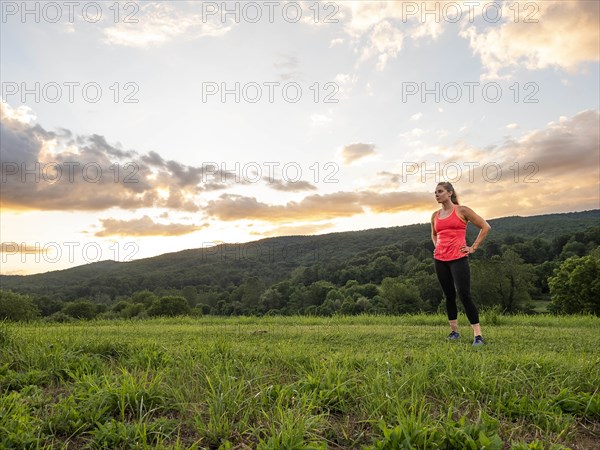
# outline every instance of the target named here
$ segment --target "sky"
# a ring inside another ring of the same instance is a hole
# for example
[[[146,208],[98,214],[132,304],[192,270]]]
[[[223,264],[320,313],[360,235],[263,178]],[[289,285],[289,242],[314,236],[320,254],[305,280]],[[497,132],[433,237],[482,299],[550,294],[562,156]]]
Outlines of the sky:
[[[128,261],[193,248],[209,248],[221,242],[244,243],[274,236],[311,235],[427,222],[438,207],[433,192],[438,181],[451,181],[462,203],[486,219],[588,210],[600,208],[599,2],[593,1],[428,1],[321,1],[218,1],[26,2],[1,0],[0,35],[1,126],[0,133],[1,274],[30,274],[63,269],[102,260]]]

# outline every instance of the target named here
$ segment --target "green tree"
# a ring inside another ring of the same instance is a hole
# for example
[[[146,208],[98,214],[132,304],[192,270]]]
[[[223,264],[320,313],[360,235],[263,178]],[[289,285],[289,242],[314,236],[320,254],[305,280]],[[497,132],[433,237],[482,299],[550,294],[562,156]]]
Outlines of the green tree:
[[[356,313],[356,304],[354,300],[350,298],[346,298],[342,303],[340,310],[340,313],[346,315],[352,315]]]
[[[490,306],[499,305],[505,312],[513,312],[522,308],[524,304],[531,300],[530,292],[534,289],[535,272],[530,264],[525,264],[516,252],[507,246],[501,256],[495,256],[489,260],[483,260],[473,264],[472,292],[477,304]]]
[[[269,288],[261,294],[259,301],[259,312],[266,313],[270,311],[276,311],[280,309],[284,306],[282,294],[276,289],[272,288]]]
[[[399,278],[385,278],[381,285],[381,296],[388,301],[394,313],[413,313],[418,312],[424,309],[424,304],[420,296],[417,286],[410,280],[402,280]]]
[[[258,312],[259,306],[259,301],[262,294],[265,290],[265,284],[257,277],[248,277],[232,294],[231,299],[240,303],[239,312],[240,314],[248,313],[252,314]]]
[[[313,265],[308,267],[301,266],[293,270],[291,276],[291,280],[293,284],[303,283],[306,286],[315,282],[319,279],[319,265]]]
[[[136,304],[129,303],[126,307],[122,309],[119,313],[121,317],[129,319],[135,317],[141,316],[145,309],[144,304],[140,303],[134,303]]]
[[[564,245],[560,257],[562,259],[566,259],[575,256],[581,256],[585,255],[586,251],[586,247],[583,243],[573,240]]]
[[[369,299],[373,298],[375,296],[379,294],[379,289],[377,285],[372,283],[368,283],[364,284],[359,284],[346,288],[347,293],[351,295],[354,298],[365,297]]]
[[[129,302],[125,300],[120,300],[111,307],[111,311],[117,313],[119,313],[130,305],[130,302]]]
[[[196,287],[187,285],[181,291],[181,295],[187,299],[189,305],[194,306],[196,305],[198,298],[198,293]]]
[[[323,304],[317,307],[316,313],[321,316],[331,316],[337,312],[341,306],[342,300],[336,299],[337,300],[327,298]]]
[[[339,276],[339,280],[340,284],[345,285],[347,282],[352,281],[363,280],[366,276],[366,269],[362,266],[356,266],[350,265],[345,268],[341,270]]]
[[[525,263],[534,263],[538,262],[538,258],[540,251],[541,240],[538,240],[537,245],[531,241],[527,241],[522,243],[514,244],[513,249]]]
[[[501,255],[502,250],[501,249],[501,243],[493,239],[491,239],[484,242],[483,251],[485,258],[489,259],[497,255]]]
[[[206,304],[198,303],[195,308],[199,310],[201,314],[202,315],[206,315],[210,314],[211,310],[211,308],[210,306]]]
[[[305,306],[313,305],[317,306],[322,304],[325,300],[329,292],[335,289],[334,285],[327,281],[321,280],[311,284],[307,289],[304,299],[305,303],[304,307]]]
[[[342,303],[345,298],[341,291],[334,288],[327,292],[325,300],[318,306],[316,310],[316,314],[322,316],[331,316],[340,310]]]
[[[552,302],[552,309],[557,312],[570,314],[577,313],[591,313],[600,316],[600,247],[589,255],[582,257],[570,257],[561,264],[555,275],[548,280]]]
[[[39,297],[34,297],[33,301],[40,313],[44,318],[51,315],[62,310],[64,303],[60,300],[48,297],[49,296],[43,296]]]
[[[90,320],[97,316],[96,305],[88,300],[80,300],[74,302],[68,303],[64,306],[62,312],[67,315],[74,318],[79,319],[85,319]]]
[[[389,277],[395,277],[399,275],[400,269],[397,264],[393,262],[389,256],[378,256],[369,266],[368,272],[370,281],[376,283],[380,283],[384,278]]]
[[[392,312],[388,301],[380,295],[375,295],[370,301],[371,304],[369,309],[369,313],[374,314],[388,314]]]
[[[355,312],[360,314],[361,313],[366,313],[370,312],[371,306],[371,300],[365,297],[361,297],[356,300],[356,303]]]
[[[504,310],[508,312],[512,312],[518,310],[520,306],[531,300],[530,293],[532,289],[535,277],[532,266],[524,263],[523,259],[514,251],[510,249],[503,252],[500,263],[501,270],[500,273],[502,275],[501,282],[496,286],[501,294],[501,305]]]
[[[197,304],[205,304],[211,307],[215,307],[219,299],[219,295],[218,291],[212,290],[207,290],[209,291],[199,292],[197,296]]]
[[[29,296],[9,291],[0,291],[0,319],[7,319],[17,321],[23,321],[35,319],[39,316],[39,311],[33,301]]]
[[[153,316],[175,316],[189,314],[190,312],[190,307],[185,297],[177,296],[165,296],[154,302],[148,310],[148,315]]]
[[[443,292],[440,286],[439,282],[435,273],[428,273],[421,270],[414,274],[411,278],[418,289],[420,296],[426,304],[426,311],[433,312],[437,311],[439,305],[443,299]]]
[[[131,297],[132,303],[142,303],[147,308],[151,306],[154,302],[158,300],[158,297],[152,292],[148,290],[144,290],[142,291],[138,291],[134,293]]]

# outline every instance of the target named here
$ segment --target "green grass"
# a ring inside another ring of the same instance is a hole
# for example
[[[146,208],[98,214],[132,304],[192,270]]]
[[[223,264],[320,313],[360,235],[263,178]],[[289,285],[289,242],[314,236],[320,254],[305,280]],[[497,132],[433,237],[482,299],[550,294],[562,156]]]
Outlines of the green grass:
[[[533,311],[538,314],[543,314],[551,312],[548,308],[549,308],[553,301],[549,300],[536,300],[532,302],[533,306]]]
[[[447,343],[445,317],[438,315],[387,317],[370,316],[323,318],[301,317],[169,319],[53,324],[41,323],[19,324],[0,323],[0,448],[93,449],[168,448],[357,449],[519,449],[600,448],[600,319],[595,317],[505,316],[490,312],[482,317],[487,346],[472,348],[470,331],[463,322],[461,340]]]

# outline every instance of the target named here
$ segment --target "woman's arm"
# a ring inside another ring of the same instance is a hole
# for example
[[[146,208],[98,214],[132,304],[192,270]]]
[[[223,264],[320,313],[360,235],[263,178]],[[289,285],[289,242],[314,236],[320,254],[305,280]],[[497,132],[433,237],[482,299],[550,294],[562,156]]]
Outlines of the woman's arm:
[[[437,233],[435,229],[435,216],[437,212],[435,212],[432,214],[431,221],[431,236],[434,246],[434,248],[437,244]]]
[[[461,249],[464,253],[473,253],[479,246],[484,240],[491,229],[491,226],[483,218],[478,215],[471,209],[465,206],[461,206],[461,214],[465,219],[473,224],[480,229],[480,231],[477,237],[471,246],[466,246]]]

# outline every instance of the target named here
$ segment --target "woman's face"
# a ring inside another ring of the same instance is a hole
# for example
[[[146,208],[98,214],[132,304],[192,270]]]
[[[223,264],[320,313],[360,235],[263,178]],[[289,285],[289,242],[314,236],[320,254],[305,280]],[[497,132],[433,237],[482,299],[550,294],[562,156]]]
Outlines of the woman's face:
[[[435,195],[436,200],[438,203],[442,203],[446,201],[451,199],[451,191],[448,191],[441,185],[436,186]]]

